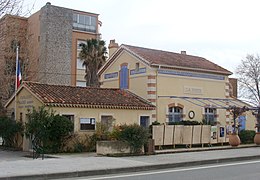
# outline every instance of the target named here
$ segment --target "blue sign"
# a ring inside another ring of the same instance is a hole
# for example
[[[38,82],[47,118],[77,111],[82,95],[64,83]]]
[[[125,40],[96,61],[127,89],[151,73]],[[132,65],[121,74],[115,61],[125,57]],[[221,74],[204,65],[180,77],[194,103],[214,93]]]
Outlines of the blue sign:
[[[224,76],[216,75],[205,74],[199,73],[186,72],[182,71],[166,70],[158,70],[158,73],[161,74],[175,75],[178,76],[192,77],[201,78],[209,79],[220,80],[224,80],[225,78]]]
[[[130,75],[141,74],[146,73],[146,68],[145,67],[143,68],[139,68],[137,72],[135,69],[131,70],[130,71]]]
[[[109,73],[104,75],[105,80],[106,79],[117,78],[118,76],[118,72],[113,72],[115,73]]]

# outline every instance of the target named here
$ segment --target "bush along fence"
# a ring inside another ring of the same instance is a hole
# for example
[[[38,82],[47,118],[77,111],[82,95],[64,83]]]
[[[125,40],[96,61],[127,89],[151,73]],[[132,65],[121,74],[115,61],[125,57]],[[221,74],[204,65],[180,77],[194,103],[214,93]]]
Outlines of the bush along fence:
[[[229,140],[226,133],[226,128],[225,126],[221,126],[199,125],[186,125],[188,126],[182,125],[155,125],[153,126],[152,127],[152,137],[154,141],[155,146],[167,146],[172,145],[174,149],[176,144],[177,145],[185,145],[188,147],[192,147],[192,145],[200,145],[200,143],[203,148],[204,144],[208,145],[221,143],[223,146],[223,143],[227,143],[230,141]]]

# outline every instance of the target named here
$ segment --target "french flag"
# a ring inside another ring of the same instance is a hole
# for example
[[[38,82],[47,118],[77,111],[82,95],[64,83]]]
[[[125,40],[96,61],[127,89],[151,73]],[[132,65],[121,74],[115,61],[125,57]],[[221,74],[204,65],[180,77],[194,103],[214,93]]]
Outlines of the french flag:
[[[22,78],[20,66],[19,60],[18,59],[17,66],[16,79],[17,82],[16,87],[17,85],[16,89],[18,89],[21,84],[22,80]]]

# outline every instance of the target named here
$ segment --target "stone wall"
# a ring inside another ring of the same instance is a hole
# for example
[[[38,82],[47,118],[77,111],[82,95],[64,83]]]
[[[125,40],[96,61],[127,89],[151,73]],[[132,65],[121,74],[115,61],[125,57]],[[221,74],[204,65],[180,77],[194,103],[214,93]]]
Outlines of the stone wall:
[[[38,78],[39,82],[43,83],[54,84],[71,85],[71,69],[72,47],[72,16],[73,18],[72,10],[60,7],[52,6],[49,2],[41,9],[40,20],[40,50],[39,65],[38,69],[39,73]]]

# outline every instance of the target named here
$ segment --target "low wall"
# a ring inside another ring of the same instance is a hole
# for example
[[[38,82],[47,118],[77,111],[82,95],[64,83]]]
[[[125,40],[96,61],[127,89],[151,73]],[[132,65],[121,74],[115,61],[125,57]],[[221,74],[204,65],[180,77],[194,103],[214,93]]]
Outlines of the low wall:
[[[226,135],[226,128],[225,126],[221,126],[199,125],[188,126],[180,125],[156,125],[154,126],[153,127],[153,138],[155,142],[155,146],[172,145],[183,145],[204,144],[208,144],[223,143],[228,142],[228,139]]]
[[[128,144],[124,142],[120,141],[97,141],[96,152],[99,155],[103,155],[120,154],[130,154],[130,148]]]

